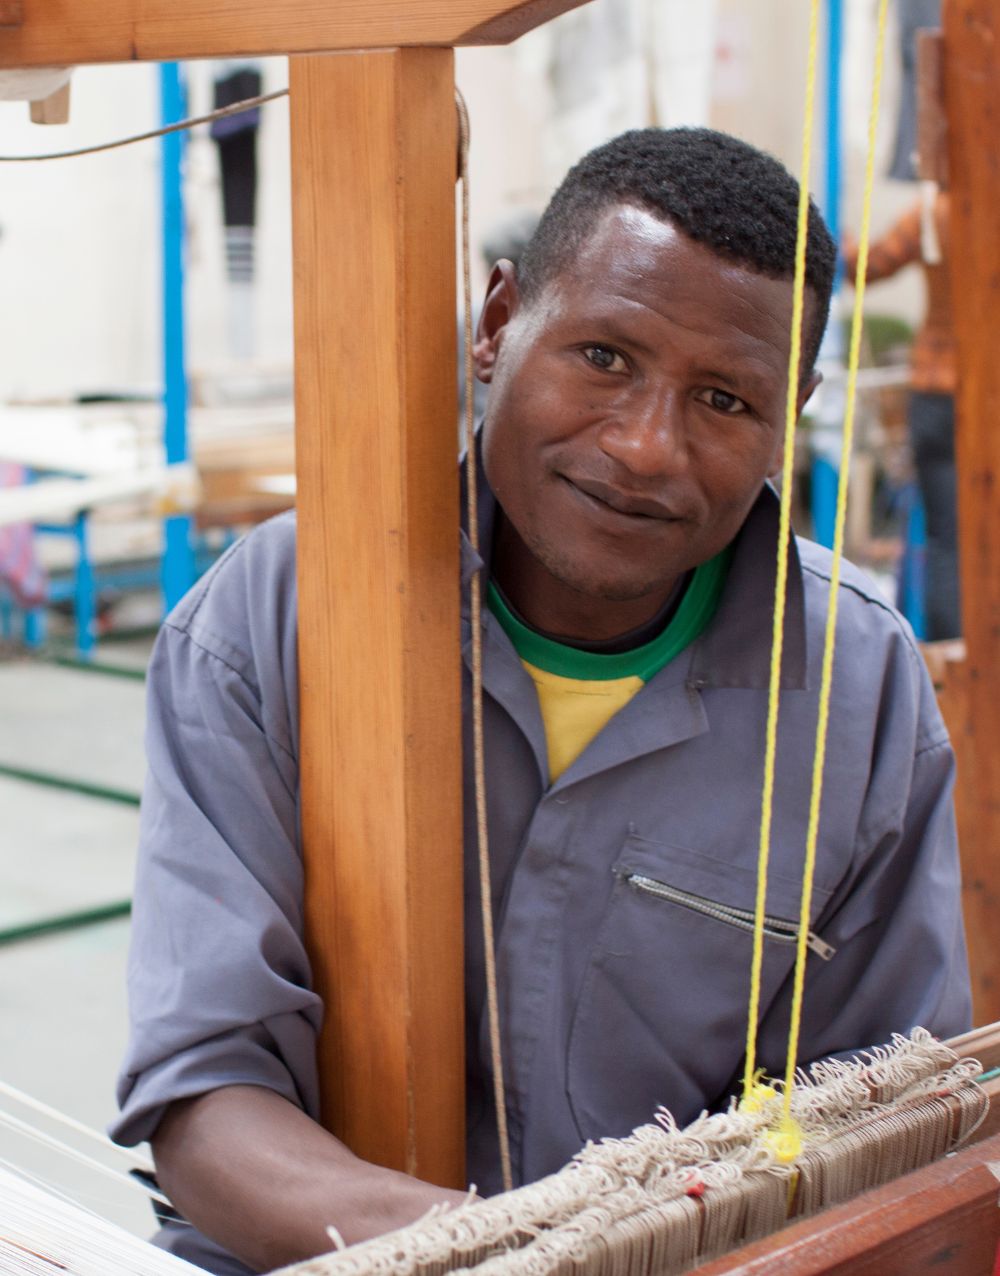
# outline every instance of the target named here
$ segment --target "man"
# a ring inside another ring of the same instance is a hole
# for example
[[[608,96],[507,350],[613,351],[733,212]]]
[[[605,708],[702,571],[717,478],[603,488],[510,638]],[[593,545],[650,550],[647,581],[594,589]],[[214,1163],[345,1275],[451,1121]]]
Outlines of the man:
[[[492,387],[482,438],[482,562],[463,544],[463,580],[479,569],[490,577],[484,667],[492,883],[511,1149],[516,1180],[529,1181],[559,1167],[588,1139],[626,1133],[664,1103],[682,1123],[734,1093],[743,1058],[777,534],[776,497],[765,481],[779,469],[791,316],[797,186],[779,164],[746,145],[706,130],[629,133],[591,154],[566,178],[517,270],[500,261],[491,278],[476,345],[477,374]],[[121,1085],[120,1141],[152,1137],[162,1182],[186,1218],[253,1268],[264,1269],[323,1248],[327,1223],[352,1241],[409,1221],[450,1193],[359,1161],[309,1118],[318,1110],[313,1045],[320,1014],[301,941],[302,879],[297,844],[297,702],[293,519],[285,515],[238,544],[167,621],[151,667],[149,757],[131,975],[134,1033]],[[950,794],[952,758],[928,680],[908,630],[859,573],[845,566],[801,1059],[859,1049],[919,1023],[945,1035],[967,1027],[969,1010]],[[791,556],[759,1056],[771,1071],[783,1065],[829,566],[823,550],[801,543]],[[468,1177],[487,1193],[500,1186],[474,866],[467,911]],[[830,295],[835,250],[814,209],[809,230],[805,355],[797,402],[807,400]],[[246,1270],[177,1223],[165,1241],[221,1272]]]

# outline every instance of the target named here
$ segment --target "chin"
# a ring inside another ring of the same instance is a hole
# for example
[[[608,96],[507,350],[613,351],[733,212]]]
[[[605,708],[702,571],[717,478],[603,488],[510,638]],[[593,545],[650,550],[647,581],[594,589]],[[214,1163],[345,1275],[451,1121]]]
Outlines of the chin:
[[[552,572],[564,585],[587,597],[600,599],[607,602],[618,603],[634,602],[664,590],[671,583],[658,574],[655,578],[628,578],[619,573],[599,575],[589,572],[566,570],[564,565],[563,570]]]

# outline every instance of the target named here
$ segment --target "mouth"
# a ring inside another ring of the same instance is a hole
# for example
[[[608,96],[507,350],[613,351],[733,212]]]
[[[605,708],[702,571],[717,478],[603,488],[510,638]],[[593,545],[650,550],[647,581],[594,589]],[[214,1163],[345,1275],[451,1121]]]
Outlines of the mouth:
[[[562,475],[563,479],[579,498],[591,507],[605,514],[610,514],[632,521],[637,525],[680,521],[679,515],[669,506],[652,498],[631,494],[597,480],[586,478],[572,478]]]

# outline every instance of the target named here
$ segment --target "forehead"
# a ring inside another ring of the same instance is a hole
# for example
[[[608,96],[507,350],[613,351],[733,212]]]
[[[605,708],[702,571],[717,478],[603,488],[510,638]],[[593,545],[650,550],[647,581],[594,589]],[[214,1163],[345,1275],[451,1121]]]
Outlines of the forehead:
[[[625,205],[610,209],[595,226],[569,269],[554,277],[546,291],[550,317],[625,323],[635,327],[642,326],[650,337],[686,337],[731,344],[745,354],[782,370],[787,366],[792,310],[792,281],[770,278],[729,260],[693,240],[670,223],[642,209]]]

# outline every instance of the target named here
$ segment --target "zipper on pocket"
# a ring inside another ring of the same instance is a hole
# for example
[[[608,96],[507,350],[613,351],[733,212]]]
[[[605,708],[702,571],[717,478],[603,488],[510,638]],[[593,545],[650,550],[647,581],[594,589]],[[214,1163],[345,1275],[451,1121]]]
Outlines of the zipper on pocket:
[[[721,921],[752,933],[754,929],[754,913],[717,902],[689,892],[680,890],[643,875],[626,871],[622,875],[627,884],[641,893],[651,895]],[[796,943],[798,928],[796,922],[765,915],[764,920],[764,935],[777,942]],[[808,931],[806,943],[808,948],[824,960],[830,960],[837,950],[812,931]]]

